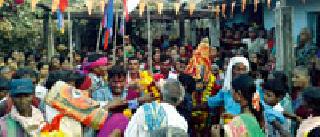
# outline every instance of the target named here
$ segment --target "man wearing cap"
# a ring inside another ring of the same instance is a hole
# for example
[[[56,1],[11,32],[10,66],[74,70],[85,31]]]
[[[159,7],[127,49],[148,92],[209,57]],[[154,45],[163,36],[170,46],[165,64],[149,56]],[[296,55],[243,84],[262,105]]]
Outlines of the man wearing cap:
[[[45,124],[44,120],[43,115],[40,110],[32,106],[32,101],[34,90],[34,86],[31,79],[25,78],[21,79],[13,79],[10,83],[10,88],[9,95],[13,102],[13,106],[11,109],[10,113],[0,119],[0,132],[1,136],[7,137],[18,137],[35,136],[40,135],[40,131],[41,129]]]

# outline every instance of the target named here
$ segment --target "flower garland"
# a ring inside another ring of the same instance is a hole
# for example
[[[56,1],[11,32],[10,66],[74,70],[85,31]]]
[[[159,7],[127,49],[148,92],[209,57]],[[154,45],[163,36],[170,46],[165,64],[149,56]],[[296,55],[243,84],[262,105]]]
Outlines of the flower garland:
[[[144,92],[144,94],[146,94],[151,93],[153,97],[155,97],[158,102],[160,101],[160,92],[155,83],[153,78],[149,73],[148,71],[141,71],[140,74],[140,80],[139,82],[142,87],[142,88]]]
[[[209,98],[212,94],[212,91],[214,87],[216,78],[213,74],[210,74],[209,79],[209,81],[206,87],[207,88],[203,90],[201,98],[201,103],[204,103],[208,101],[208,96]],[[197,102],[197,100],[193,100],[193,106],[196,106]]]
[[[215,83],[216,78],[214,78],[216,77],[212,74],[209,75],[209,80],[205,90],[202,92],[201,101],[202,103],[206,103],[208,101],[208,97],[212,95],[211,91],[213,90]],[[196,128],[199,130],[203,129],[205,126],[205,124],[203,122],[209,117],[209,113],[206,111],[198,110],[200,111],[193,111],[192,113],[192,117],[196,118],[200,123],[199,125],[196,125]],[[196,100],[193,100],[193,106],[196,106]]]
[[[215,80],[216,80],[215,76],[212,74],[210,74],[209,79],[208,85],[207,86],[205,90],[203,91],[202,102],[207,102],[209,97],[210,97],[212,93],[210,92],[212,91],[215,84]]]

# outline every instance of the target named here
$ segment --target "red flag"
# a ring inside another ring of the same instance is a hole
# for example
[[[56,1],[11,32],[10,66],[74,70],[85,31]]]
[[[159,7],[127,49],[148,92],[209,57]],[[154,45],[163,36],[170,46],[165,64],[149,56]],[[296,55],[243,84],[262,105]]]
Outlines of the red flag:
[[[24,0],[15,0],[15,3],[19,5],[19,4],[23,4],[24,2]]]
[[[107,50],[108,46],[109,30],[108,30],[106,31],[105,32],[104,45],[104,50]]]
[[[62,13],[63,12],[65,11],[65,10],[68,6],[68,0],[60,0],[59,7]]]
[[[124,8],[125,15],[126,21],[127,23],[129,21],[129,17],[127,4],[127,0],[123,0]]]

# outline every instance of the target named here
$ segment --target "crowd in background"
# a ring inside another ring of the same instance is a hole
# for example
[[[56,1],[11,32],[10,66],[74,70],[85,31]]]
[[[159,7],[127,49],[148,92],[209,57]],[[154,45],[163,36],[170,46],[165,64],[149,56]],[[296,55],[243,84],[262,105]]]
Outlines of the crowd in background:
[[[125,38],[125,48],[116,48],[115,59],[111,53],[74,53],[72,63],[68,55],[58,55],[51,58],[49,62],[47,56],[15,50],[9,53],[2,53],[0,60],[1,72],[0,83],[1,97],[0,122],[1,136],[50,136],[57,135],[90,137],[95,136],[126,136],[130,137],[141,136],[164,136],[168,133],[179,136],[248,136],[252,137],[267,136],[273,137],[280,136],[319,136],[320,110],[319,106],[320,92],[320,69],[319,65],[320,51],[312,42],[311,34],[305,28],[301,31],[295,53],[295,66],[292,80],[288,79],[287,73],[282,71],[276,71],[276,65],[274,29],[267,31],[263,28],[253,26],[235,25],[230,28],[222,28],[220,47],[210,46],[208,39],[203,39],[199,45],[181,44],[164,39],[154,43],[151,67],[148,61],[147,49],[139,46],[133,46],[129,37]],[[293,81],[291,86],[289,81]]]

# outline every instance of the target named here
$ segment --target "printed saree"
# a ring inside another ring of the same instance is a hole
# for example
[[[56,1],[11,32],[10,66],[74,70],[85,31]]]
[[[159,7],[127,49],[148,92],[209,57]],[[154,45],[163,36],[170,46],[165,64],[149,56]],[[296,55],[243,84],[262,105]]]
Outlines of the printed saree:
[[[263,137],[265,136],[257,121],[252,115],[248,114],[241,114],[238,116],[233,118],[233,120],[229,123],[224,126],[225,132],[228,137]]]
[[[75,119],[77,121],[81,122],[83,125],[92,127],[92,128],[97,130],[101,128],[103,124],[104,123],[108,113],[103,109],[99,108],[99,104],[95,101],[85,95],[80,91],[79,91],[74,88],[63,82],[60,81],[56,83],[48,94],[46,98],[46,102],[51,106],[56,109],[61,113],[65,115]]]

